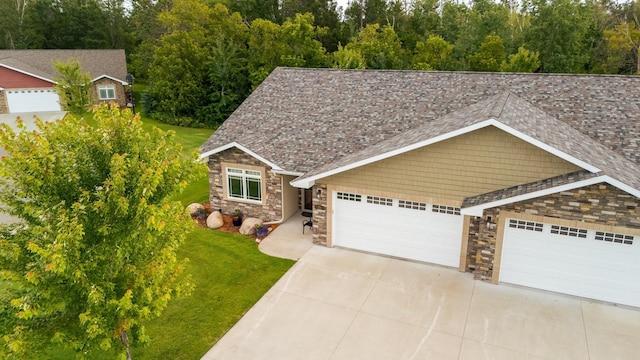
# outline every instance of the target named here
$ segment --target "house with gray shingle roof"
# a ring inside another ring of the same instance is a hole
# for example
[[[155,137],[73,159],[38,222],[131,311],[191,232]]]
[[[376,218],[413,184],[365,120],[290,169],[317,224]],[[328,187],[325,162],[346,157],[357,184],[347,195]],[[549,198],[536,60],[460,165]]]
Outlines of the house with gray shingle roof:
[[[301,209],[312,214],[314,243],[327,246],[337,246],[452,267],[494,283],[509,283],[633,306],[640,306],[640,92],[640,77],[630,76],[350,70],[277,68],[201,147],[201,156],[208,160],[211,206],[229,213],[235,209],[268,222],[283,221]]]
[[[47,111],[61,111],[60,100],[54,88],[56,83],[55,79],[58,75],[54,68],[54,64],[59,61],[65,62],[72,59],[78,60],[84,70],[88,71],[92,79],[91,96],[98,102],[114,102],[124,107],[127,103],[127,68],[124,50],[0,50],[0,113],[13,113]]]

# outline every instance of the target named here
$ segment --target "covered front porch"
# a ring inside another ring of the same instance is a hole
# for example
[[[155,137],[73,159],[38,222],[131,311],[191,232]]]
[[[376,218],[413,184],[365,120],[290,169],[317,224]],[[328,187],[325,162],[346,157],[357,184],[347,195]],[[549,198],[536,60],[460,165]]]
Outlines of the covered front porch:
[[[313,240],[312,229],[308,226],[304,228],[304,235],[303,232],[303,223],[310,219],[302,215],[302,211],[298,211],[286,220],[261,241],[259,248],[263,253],[277,257],[297,260],[309,250],[313,245]]]

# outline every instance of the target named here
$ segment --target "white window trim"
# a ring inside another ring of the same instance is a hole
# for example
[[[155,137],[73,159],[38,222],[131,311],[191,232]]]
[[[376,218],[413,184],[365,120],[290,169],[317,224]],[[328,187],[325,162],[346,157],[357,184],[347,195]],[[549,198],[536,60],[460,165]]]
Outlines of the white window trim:
[[[244,165],[231,163],[225,163],[221,163],[223,172],[222,177],[223,189],[225,198],[230,201],[241,202],[256,204],[265,204],[267,195],[266,192],[266,176],[264,168],[261,167]],[[260,200],[248,199],[246,193],[246,179],[257,179],[260,183],[260,194],[261,198]],[[242,177],[243,191],[243,197],[236,197],[231,195],[231,190],[229,184],[229,176],[235,176]],[[233,172],[229,172],[230,168],[232,170],[240,171],[243,173]],[[251,174],[252,171],[260,174],[261,175]]]
[[[104,85],[102,86],[98,86],[98,94],[99,100],[115,100],[116,98],[116,93],[115,86],[111,85]],[[107,97],[103,97],[101,92],[105,89]],[[113,97],[109,97],[109,91],[110,89],[113,93]]]

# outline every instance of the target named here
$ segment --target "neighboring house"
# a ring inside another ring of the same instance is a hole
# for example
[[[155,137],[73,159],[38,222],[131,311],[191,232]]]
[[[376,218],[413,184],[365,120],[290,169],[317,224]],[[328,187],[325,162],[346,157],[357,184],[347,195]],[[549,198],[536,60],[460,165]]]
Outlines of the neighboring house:
[[[83,70],[88,71],[92,79],[91,96],[96,101],[113,101],[122,106],[126,105],[126,80],[127,70],[124,50],[0,50],[0,114],[7,113],[37,112],[44,111],[61,111],[60,99],[54,88],[55,84],[54,80],[58,75],[54,68],[54,64],[58,61],[66,62],[71,59],[79,60]]]
[[[228,213],[238,207],[247,215],[270,221],[285,219],[300,209],[312,210],[314,243],[330,246],[339,246],[458,268],[484,280],[515,284],[640,307],[640,76],[623,76],[396,71],[368,71],[277,68],[202,146],[201,156],[208,159],[211,205]]]

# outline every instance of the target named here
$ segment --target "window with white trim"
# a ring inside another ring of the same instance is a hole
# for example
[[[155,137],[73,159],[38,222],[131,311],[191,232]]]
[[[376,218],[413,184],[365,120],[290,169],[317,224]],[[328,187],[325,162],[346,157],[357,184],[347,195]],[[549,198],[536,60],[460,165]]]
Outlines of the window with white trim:
[[[602,232],[597,231],[596,234],[595,239],[600,241],[616,243],[632,245],[633,244],[634,236],[621,234]]]
[[[344,200],[359,202],[361,202],[361,195],[357,194],[341,192],[337,192],[337,199]]]
[[[543,231],[543,225],[542,223],[527,221],[513,219],[509,219],[509,227],[514,228],[532,231],[541,232]]]
[[[562,226],[552,225],[551,228],[551,233],[554,234],[569,236],[582,238],[586,238],[587,236],[587,230],[585,229],[575,228]]]
[[[262,202],[262,176],[260,171],[242,169],[232,168],[227,168],[226,171],[228,190],[228,197],[245,200]]]
[[[399,202],[398,206],[401,208],[411,209],[415,210],[426,211],[426,203],[409,201],[407,200],[399,200]]]
[[[389,198],[380,197],[372,196],[367,196],[367,203],[380,205],[391,206],[393,205],[393,200]]]
[[[112,100],[116,98],[115,93],[115,87],[111,85],[107,86],[100,86],[98,87],[99,99],[102,100]]]
[[[432,212],[439,213],[455,215],[460,215],[460,208],[450,206],[433,204],[432,207]]]

